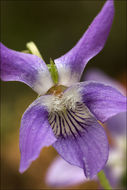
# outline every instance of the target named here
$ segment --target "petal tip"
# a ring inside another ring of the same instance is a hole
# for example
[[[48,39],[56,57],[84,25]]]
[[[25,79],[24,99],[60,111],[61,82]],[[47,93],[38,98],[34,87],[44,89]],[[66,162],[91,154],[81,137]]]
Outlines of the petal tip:
[[[19,171],[22,175],[27,169],[28,168],[25,168],[20,165],[19,170]]]
[[[28,169],[31,164],[32,160],[31,162],[24,163],[22,160],[20,161],[19,172],[22,174]]]

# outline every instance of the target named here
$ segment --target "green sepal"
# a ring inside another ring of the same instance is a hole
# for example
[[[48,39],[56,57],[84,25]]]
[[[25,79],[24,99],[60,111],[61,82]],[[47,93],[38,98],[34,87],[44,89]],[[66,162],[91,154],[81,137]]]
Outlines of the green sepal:
[[[56,85],[58,82],[58,73],[57,68],[53,60],[50,58],[50,64],[47,64],[48,68],[52,78],[53,81]]]

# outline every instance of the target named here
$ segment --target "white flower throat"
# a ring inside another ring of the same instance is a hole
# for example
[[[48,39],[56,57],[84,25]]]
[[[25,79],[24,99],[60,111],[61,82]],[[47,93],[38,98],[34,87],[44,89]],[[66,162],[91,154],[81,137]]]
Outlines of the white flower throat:
[[[46,98],[44,104],[48,109],[49,113],[48,120],[52,128],[54,133],[57,138],[60,137],[66,138],[68,136],[73,136],[74,138],[78,135],[81,135],[80,132],[88,130],[86,128],[89,126],[92,120],[91,119],[91,114],[87,108],[82,102],[80,94],[76,89],[72,87],[73,88],[68,89],[64,86],[53,86],[47,93],[47,100]]]
[[[50,96],[50,106],[48,106],[49,112],[56,112],[65,111],[67,109],[71,109],[75,110],[76,104],[76,102],[81,102],[81,98],[78,92],[74,88],[67,90],[67,87],[61,85],[59,86],[55,86],[48,90],[47,94],[52,94],[52,96]]]

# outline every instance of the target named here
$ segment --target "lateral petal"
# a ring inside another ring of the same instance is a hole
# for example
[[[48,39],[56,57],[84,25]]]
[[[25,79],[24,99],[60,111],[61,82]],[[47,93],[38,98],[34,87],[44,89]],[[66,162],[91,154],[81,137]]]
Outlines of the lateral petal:
[[[45,146],[49,146],[56,141],[56,139],[53,133],[50,125],[48,121],[48,112],[45,106],[43,106],[41,102],[43,98],[43,96],[39,98],[32,103],[25,112],[22,118],[20,132],[20,148],[21,156],[20,167],[20,171],[21,173],[25,171],[35,159],[39,156],[41,149]]]
[[[111,85],[113,87],[114,87],[119,90],[122,94],[126,94],[126,89],[117,81],[108,76],[100,70],[98,69],[91,69],[87,71],[84,77],[84,80],[92,81],[103,82],[106,84]],[[110,118],[106,121],[106,124],[110,131],[111,131],[112,135],[122,135],[126,133],[126,112],[121,112],[123,113],[120,113]]]
[[[103,83],[99,83],[94,81],[86,81],[88,82],[83,82],[78,84],[73,87],[78,89],[82,95],[82,100],[84,103],[96,117],[99,121],[104,122],[111,117],[119,113],[127,111],[127,98],[119,92],[119,91],[112,87]]]

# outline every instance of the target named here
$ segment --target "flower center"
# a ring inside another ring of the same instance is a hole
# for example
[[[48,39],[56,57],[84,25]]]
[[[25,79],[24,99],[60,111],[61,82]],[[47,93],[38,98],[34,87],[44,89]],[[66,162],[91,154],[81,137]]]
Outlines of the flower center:
[[[81,97],[78,91],[74,88],[68,88],[67,90],[67,87],[60,85],[56,85],[51,88],[50,88],[46,94],[45,101],[43,98],[44,103],[42,103],[46,106],[47,106],[49,113],[52,112],[56,112],[65,111],[67,109],[73,109],[74,111],[76,104],[76,102],[81,102]]]
[[[76,136],[81,135],[81,132],[85,132],[87,131],[87,127],[93,122],[93,117],[88,109],[82,101],[82,100],[81,96],[79,92],[75,87],[67,88],[66,86],[60,85],[55,85],[47,91],[45,99],[43,105],[47,106],[49,112],[48,119],[49,122],[56,137],[58,138],[60,137],[65,138],[69,136],[71,136],[76,139]]]

